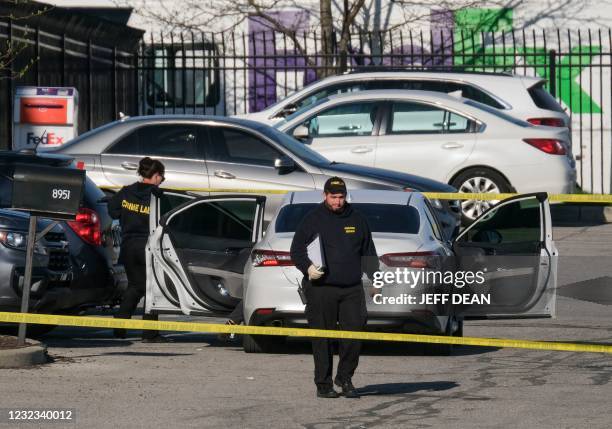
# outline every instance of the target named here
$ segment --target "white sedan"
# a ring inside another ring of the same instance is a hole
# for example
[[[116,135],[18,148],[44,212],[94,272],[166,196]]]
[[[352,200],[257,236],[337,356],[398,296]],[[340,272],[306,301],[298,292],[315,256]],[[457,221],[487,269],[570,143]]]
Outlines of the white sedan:
[[[331,160],[416,174],[450,184],[462,192],[482,193],[529,192],[570,193],[574,191],[576,177],[575,162],[571,154],[568,128],[536,126],[481,103],[454,95],[428,91],[376,90],[343,94],[321,99],[316,103],[296,112],[274,126],[278,129],[299,139],[304,143]],[[465,200],[462,204],[462,214],[465,224],[472,221],[497,201]]]
[[[406,192],[357,190],[350,191],[347,199],[368,221],[380,261],[380,274],[398,270],[456,273],[451,285],[436,285],[436,294],[428,294],[430,282],[397,282],[374,284],[383,278],[375,276],[373,283],[364,276],[364,284],[368,314],[368,329],[461,336],[463,317],[551,317],[554,311],[554,292],[556,277],[556,249],[552,238],[549,205],[546,193],[522,195],[503,201],[476,220],[451,243],[442,237],[436,216],[427,199],[418,192]],[[279,210],[269,225],[264,236],[255,244],[244,268],[243,294],[245,323],[249,325],[303,327],[307,325],[303,304],[298,293],[298,286],[303,276],[293,264],[289,252],[295,230],[304,216],[323,200],[321,192],[292,192],[286,196]],[[444,293],[465,292],[457,274],[468,270],[481,273],[485,281],[479,291],[490,298],[491,302],[473,303],[469,307],[435,300]],[[246,352],[258,352],[274,349],[282,337],[261,337],[245,336],[243,345]],[[401,300],[410,294],[429,297],[431,302],[409,302]],[[450,349],[442,347],[445,353]]]

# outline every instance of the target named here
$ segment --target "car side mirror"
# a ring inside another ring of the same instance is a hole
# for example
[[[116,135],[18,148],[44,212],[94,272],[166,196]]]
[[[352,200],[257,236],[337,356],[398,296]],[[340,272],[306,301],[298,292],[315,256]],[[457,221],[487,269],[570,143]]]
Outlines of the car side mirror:
[[[310,135],[308,127],[304,125],[300,125],[294,129],[293,133],[293,137],[299,140],[306,140],[308,139]]]
[[[296,166],[294,160],[286,156],[282,156],[279,158],[275,159],[274,163],[274,167],[278,172],[280,174],[288,173],[294,170],[295,170]]]

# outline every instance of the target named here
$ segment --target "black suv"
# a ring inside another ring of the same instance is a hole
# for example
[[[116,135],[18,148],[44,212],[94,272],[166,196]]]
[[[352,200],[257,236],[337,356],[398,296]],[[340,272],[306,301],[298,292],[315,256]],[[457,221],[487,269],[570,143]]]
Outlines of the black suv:
[[[39,243],[35,252],[35,268],[30,304],[30,311],[49,313],[76,313],[86,307],[113,303],[126,283],[124,268],[116,264],[119,250],[119,236],[118,225],[108,216],[104,194],[90,179],[86,178],[83,200],[75,221],[59,222]],[[10,210],[0,210],[0,311],[19,311],[25,261],[25,247],[29,218],[28,214]],[[0,207],[10,207],[12,187],[10,177],[15,163],[76,168],[71,157],[54,155],[0,151]],[[52,221],[41,218],[38,227],[39,232]]]

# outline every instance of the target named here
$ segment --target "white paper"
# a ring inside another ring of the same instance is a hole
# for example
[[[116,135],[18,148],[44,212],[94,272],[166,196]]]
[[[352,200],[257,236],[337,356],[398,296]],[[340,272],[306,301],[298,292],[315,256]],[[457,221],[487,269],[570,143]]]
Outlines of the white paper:
[[[313,241],[307,246],[308,257],[315,267],[319,268],[324,268],[325,264],[322,245],[320,237],[317,235]]]

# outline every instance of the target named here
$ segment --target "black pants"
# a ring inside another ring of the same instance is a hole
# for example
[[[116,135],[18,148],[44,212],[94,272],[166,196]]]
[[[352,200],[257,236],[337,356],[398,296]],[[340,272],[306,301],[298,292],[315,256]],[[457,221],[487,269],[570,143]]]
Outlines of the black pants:
[[[125,268],[128,281],[128,286],[122,297],[119,311],[115,314],[115,318],[130,319],[134,313],[138,304],[145,294],[146,290],[146,256],[145,251],[146,243],[146,239],[130,239],[122,244],[120,259]],[[144,330],[142,336],[144,338],[151,338],[158,335],[158,331]],[[143,314],[143,320],[158,320],[158,316]]]
[[[364,329],[367,319],[367,313],[363,286],[359,284],[351,287],[325,286],[316,286],[308,285],[305,289],[307,299],[306,314],[310,328],[317,329],[337,329],[338,322],[340,329],[357,331]],[[315,368],[315,384],[319,387],[332,387],[333,351],[332,344],[334,340],[321,338],[313,338],[312,345]],[[336,378],[339,382],[350,381],[358,365],[361,346],[361,341],[355,340],[339,340],[339,361]]]

